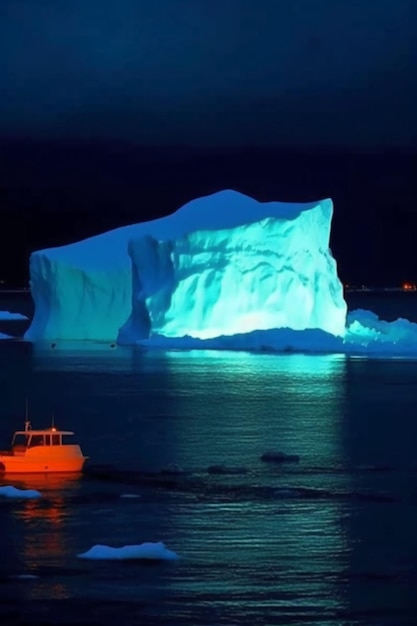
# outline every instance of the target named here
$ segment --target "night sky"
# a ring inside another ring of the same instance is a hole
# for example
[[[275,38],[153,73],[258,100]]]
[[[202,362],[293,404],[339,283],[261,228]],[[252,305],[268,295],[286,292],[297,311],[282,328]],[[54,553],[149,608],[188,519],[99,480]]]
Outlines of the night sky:
[[[0,210],[3,216],[0,262],[3,274],[11,284],[27,280],[27,256],[33,248],[57,245],[110,228],[170,212],[193,197],[229,186],[264,200],[309,200],[331,195],[336,203],[332,247],[345,280],[381,282],[417,279],[417,252],[413,252],[417,231],[417,158],[417,4],[415,0],[116,0],[1,0],[0,5]],[[13,255],[5,253],[13,240]]]

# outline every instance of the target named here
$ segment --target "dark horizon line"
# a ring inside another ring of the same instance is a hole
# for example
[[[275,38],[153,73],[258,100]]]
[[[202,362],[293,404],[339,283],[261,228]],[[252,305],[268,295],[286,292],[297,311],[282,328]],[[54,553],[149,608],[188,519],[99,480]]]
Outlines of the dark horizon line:
[[[360,281],[351,281],[343,279],[340,276],[339,279],[342,283],[344,291],[352,293],[360,292],[363,293],[368,293],[371,291],[392,290],[399,291],[406,293],[412,293],[417,295],[417,279],[413,280],[409,278],[400,280],[394,283],[386,283],[382,281],[364,283]],[[5,280],[0,283],[0,293],[13,292],[30,292],[30,286],[25,286]],[[410,288],[404,288],[405,283],[413,286]]]
[[[286,143],[266,144],[222,144],[216,145],[206,144],[176,143],[162,144],[141,143],[135,140],[102,138],[98,137],[73,136],[51,137],[45,138],[26,136],[0,135],[0,145],[16,148],[29,148],[34,147],[55,148],[72,147],[101,148],[135,150],[152,154],[173,154],[177,153],[190,154],[194,153],[211,154],[221,154],[236,153],[247,154],[272,153],[276,154],[311,155],[323,154],[324,155],[343,154],[348,155],[417,156],[417,145],[385,144],[374,145],[330,144],[321,143],[313,144],[290,144]]]

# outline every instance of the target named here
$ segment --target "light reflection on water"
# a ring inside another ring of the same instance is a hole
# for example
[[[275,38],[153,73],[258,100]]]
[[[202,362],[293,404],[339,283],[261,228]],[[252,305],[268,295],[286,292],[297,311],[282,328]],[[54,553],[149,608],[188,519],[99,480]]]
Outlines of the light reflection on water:
[[[71,532],[71,519],[73,512],[67,501],[79,491],[81,474],[34,475],[6,475],[1,480],[1,484],[13,484],[17,489],[41,491],[42,498],[16,500],[15,506],[11,502],[10,511],[18,542],[18,546],[13,565],[13,570],[16,576],[32,574],[38,577],[28,587],[30,599],[52,598],[59,599],[71,598],[72,594],[65,581],[52,580],[48,577],[45,581],[42,576],[45,568],[65,569],[73,555]]]
[[[0,391],[9,390],[0,411],[0,434],[3,440],[18,425],[23,383],[16,380],[16,372],[22,370],[34,426],[54,412],[58,426],[73,428],[91,464],[113,464],[118,470],[156,472],[172,462],[190,473],[179,486],[151,488],[137,483],[84,479],[59,485],[31,480],[25,484],[46,494],[43,501],[8,503],[0,508],[4,547],[3,567],[15,573],[17,561],[21,572],[40,570],[40,579],[20,585],[18,593],[29,598],[68,597],[108,598],[147,602],[156,615],[169,610],[179,624],[193,614],[195,623],[215,623],[220,617],[242,622],[264,615],[319,615],[338,610],[353,611],[359,607],[412,606],[411,590],[396,594],[388,577],[381,584],[377,600],[370,581],[352,578],[360,572],[390,567],[378,558],[373,534],[382,544],[383,536],[371,526],[392,531],[395,541],[390,547],[390,563],[405,563],[411,542],[413,554],[417,554],[411,522],[400,524],[398,514],[409,520],[413,480],[397,473],[359,472],[354,468],[365,460],[369,466],[402,463],[410,465],[414,457],[407,443],[417,437],[415,423],[404,419],[401,432],[391,427],[392,409],[399,398],[409,414],[415,409],[415,364],[358,361],[337,356],[279,355],[215,352],[152,352],[104,347],[99,350],[26,350],[7,353],[8,368],[0,367]],[[149,568],[136,564],[78,562],[76,555],[96,544],[119,545],[162,540],[182,557],[181,562]],[[259,457],[270,448],[300,455],[299,465],[264,464]],[[399,504],[357,500],[356,492],[377,494],[383,490],[410,500]],[[209,475],[206,468],[215,464],[246,467],[246,475]],[[378,429],[390,434],[390,449],[378,438]],[[128,492],[140,496],[136,499],[120,498]],[[205,618],[207,605],[216,613]],[[401,458],[391,448],[405,450]],[[369,626],[369,618],[357,623]]]

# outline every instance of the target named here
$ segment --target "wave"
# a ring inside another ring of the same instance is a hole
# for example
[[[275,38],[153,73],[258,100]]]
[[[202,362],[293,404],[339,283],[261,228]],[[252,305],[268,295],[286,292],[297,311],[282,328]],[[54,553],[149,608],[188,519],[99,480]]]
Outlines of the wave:
[[[329,500],[390,503],[399,501],[398,497],[389,493],[366,490],[360,491],[356,490],[326,489],[300,485],[295,486],[282,484],[278,486],[253,484],[247,481],[236,484],[229,484],[216,480],[216,473],[223,477],[229,474],[225,471],[208,472],[205,478],[198,475],[179,475],[167,477],[160,473],[146,473],[98,466],[88,468],[88,476],[90,480],[104,481],[108,483],[127,485],[152,492],[153,498],[156,492],[162,491],[180,493],[192,496],[198,500],[214,499],[223,501],[255,501],[278,500]],[[120,498],[120,494],[105,494],[108,499]],[[237,471],[231,471],[230,475],[234,476],[239,475]],[[242,472],[242,476],[248,477],[248,473]]]

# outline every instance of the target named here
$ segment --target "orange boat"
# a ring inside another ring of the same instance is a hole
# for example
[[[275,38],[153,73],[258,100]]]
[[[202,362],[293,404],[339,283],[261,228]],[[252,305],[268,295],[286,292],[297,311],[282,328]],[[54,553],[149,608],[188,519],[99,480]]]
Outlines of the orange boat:
[[[61,431],[53,425],[47,429],[34,431],[26,418],[24,431],[15,431],[12,441],[11,448],[6,451],[0,451],[0,472],[10,474],[50,473],[55,472],[65,473],[80,472],[88,458],[84,456],[79,445],[68,442],[68,438],[75,434],[70,431]]]

